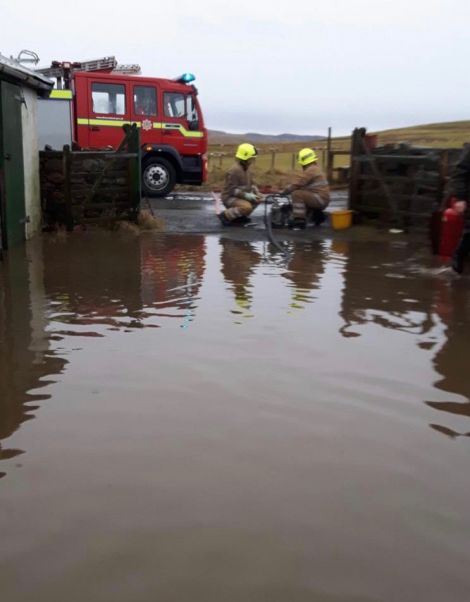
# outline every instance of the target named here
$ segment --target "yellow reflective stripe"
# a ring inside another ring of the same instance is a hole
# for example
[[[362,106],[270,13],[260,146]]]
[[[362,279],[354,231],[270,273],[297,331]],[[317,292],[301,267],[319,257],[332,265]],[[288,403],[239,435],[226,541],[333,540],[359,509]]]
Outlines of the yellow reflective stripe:
[[[126,124],[131,124],[132,122],[124,120],[106,119],[97,119],[77,118],[77,125],[90,125],[112,127],[121,127]],[[140,127],[140,123],[136,124]]]
[[[109,127],[122,127],[122,125],[136,123],[137,127],[142,128],[142,122],[133,122],[125,120],[109,119],[97,119],[77,118],[77,125],[91,125]],[[204,136],[203,132],[187,130],[182,124],[170,123],[153,122],[152,127],[155,129],[160,129],[173,130],[177,131],[185,137],[200,138]]]
[[[72,91],[70,90],[60,90],[54,89],[52,90],[51,90],[49,98],[51,99],[70,100],[72,99]]]
[[[178,130],[182,135],[186,137],[201,138],[204,136],[203,132],[187,130],[182,124],[172,123],[164,123],[160,125],[164,129],[174,130]]]

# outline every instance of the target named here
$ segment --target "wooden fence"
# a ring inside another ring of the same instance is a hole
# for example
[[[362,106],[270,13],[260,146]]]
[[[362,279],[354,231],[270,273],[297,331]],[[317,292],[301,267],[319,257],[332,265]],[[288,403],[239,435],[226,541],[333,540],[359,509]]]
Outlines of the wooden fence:
[[[140,132],[134,124],[123,126],[124,137],[117,151],[72,151],[69,146],[65,146],[62,151],[40,151],[41,194],[43,215],[46,224],[64,224],[70,231],[75,224],[85,224],[105,220],[135,219],[139,208],[141,193],[141,165]]]
[[[309,147],[315,150],[318,156],[318,164],[327,176],[331,185],[348,186],[350,167],[350,147],[349,136],[333,141],[331,126],[328,130],[328,136],[324,138],[319,138],[310,142],[302,141],[295,141],[275,143],[272,146],[268,143],[255,144],[258,150],[255,167],[257,181],[261,184],[269,182],[272,178],[264,178],[268,182],[263,182],[263,176],[291,176],[292,172],[301,170],[297,162],[298,151],[303,147]],[[233,162],[237,145],[232,143],[211,144],[208,155],[209,161],[209,184],[213,181],[218,181],[222,172],[226,171]]]
[[[327,175],[330,182],[334,184],[348,184],[350,150],[329,149],[314,147],[319,157],[319,166],[324,170]],[[261,150],[256,160],[256,167],[264,174],[284,174],[300,169],[297,163],[297,153],[278,149],[273,149],[269,150]],[[233,162],[233,152],[221,151],[211,151],[208,156],[209,158],[209,173],[212,174],[227,170]],[[340,158],[339,162],[336,158]]]

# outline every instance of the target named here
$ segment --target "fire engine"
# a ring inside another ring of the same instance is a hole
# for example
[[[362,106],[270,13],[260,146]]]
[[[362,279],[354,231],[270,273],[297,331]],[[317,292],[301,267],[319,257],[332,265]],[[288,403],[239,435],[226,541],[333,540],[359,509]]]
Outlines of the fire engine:
[[[61,148],[66,143],[80,149],[117,149],[123,137],[122,125],[136,123],[141,132],[142,152],[142,183],[143,193],[148,196],[166,196],[177,183],[200,185],[207,179],[207,135],[192,73],[186,73],[175,79],[141,77],[139,65],[118,65],[115,57],[105,57],[94,61],[78,62],[53,62],[50,68],[36,70],[58,82],[47,100],[39,101],[39,142],[41,147]]]

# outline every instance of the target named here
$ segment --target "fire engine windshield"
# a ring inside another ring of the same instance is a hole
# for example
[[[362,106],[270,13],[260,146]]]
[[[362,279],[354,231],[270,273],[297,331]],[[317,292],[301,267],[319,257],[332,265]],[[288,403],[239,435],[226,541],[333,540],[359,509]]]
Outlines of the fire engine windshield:
[[[198,122],[198,110],[194,98],[191,94],[171,93],[164,93],[164,111],[166,116],[176,118],[185,118],[190,122]]]

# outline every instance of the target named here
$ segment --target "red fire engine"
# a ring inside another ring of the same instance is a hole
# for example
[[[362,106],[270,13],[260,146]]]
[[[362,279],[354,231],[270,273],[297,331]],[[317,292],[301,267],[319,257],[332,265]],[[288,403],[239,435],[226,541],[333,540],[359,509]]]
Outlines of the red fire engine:
[[[123,138],[122,125],[136,123],[141,130],[142,152],[142,181],[143,193],[148,196],[163,196],[168,194],[177,183],[199,185],[207,179],[207,134],[192,74],[187,73],[176,79],[151,78],[138,75],[140,68],[136,65],[118,66],[114,57],[106,57],[98,60],[79,63],[53,62],[50,68],[38,70],[43,74],[57,80],[57,87],[51,93],[48,110],[40,111],[40,142],[57,148],[58,144],[50,144],[49,139],[58,128],[59,111],[50,109],[51,101],[69,101],[70,140],[81,149],[92,149],[117,148]]]

